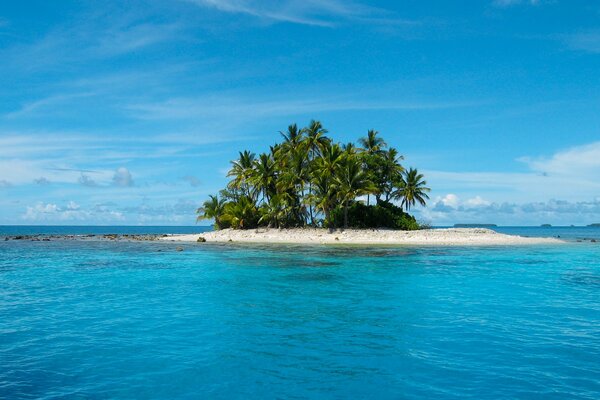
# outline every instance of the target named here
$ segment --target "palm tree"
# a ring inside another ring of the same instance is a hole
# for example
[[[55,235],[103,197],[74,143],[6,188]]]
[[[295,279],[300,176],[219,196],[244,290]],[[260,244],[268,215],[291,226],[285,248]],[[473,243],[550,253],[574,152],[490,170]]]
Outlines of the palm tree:
[[[281,222],[287,219],[289,213],[289,209],[286,205],[281,196],[275,195],[271,197],[270,201],[264,204],[263,205],[260,210],[261,216],[258,222],[261,223],[267,223],[269,227],[274,227],[279,228]]]
[[[306,151],[306,157],[308,161],[309,174],[312,173],[313,163],[314,159],[321,154],[322,149],[328,145],[330,141],[326,136],[327,130],[323,128],[321,122],[312,119],[308,127],[304,128],[305,135],[304,144]],[[309,200],[309,210],[310,224],[314,226],[314,216],[312,203]],[[308,197],[312,198],[312,184],[311,179],[308,179]]]
[[[275,186],[277,177],[276,172],[275,163],[271,155],[263,153],[259,157],[258,159],[254,160],[254,167],[248,181],[255,187],[258,192],[262,193],[263,201],[269,202],[271,196],[275,195],[276,188]]]
[[[367,132],[367,136],[359,139],[359,143],[367,153],[372,154],[378,152],[387,146],[386,142],[381,138],[377,136],[379,132],[371,129]]]
[[[308,151],[308,156],[310,160],[314,159],[315,157],[319,155],[322,148],[330,142],[330,139],[325,136],[328,131],[322,126],[321,122],[312,119],[308,127],[304,128],[305,136],[304,143]]]
[[[379,202],[381,194],[385,195],[385,201],[388,202],[393,194],[394,186],[402,182],[403,178],[404,167],[400,164],[400,160],[403,160],[403,156],[399,154],[395,148],[389,148],[388,150],[381,153],[378,159],[379,163],[377,170],[377,176],[375,180],[379,190],[376,196]]]
[[[249,184],[248,179],[250,178],[254,164],[255,154],[246,150],[239,153],[239,159],[231,162],[232,166],[227,175],[235,178],[228,185],[234,189],[241,189],[245,195],[250,196]]]
[[[242,196],[235,202],[230,202],[225,205],[223,209],[223,213],[221,216],[221,220],[229,224],[233,228],[238,228],[242,229],[247,228],[252,228],[257,222],[258,218],[256,206],[253,200],[247,196]]]
[[[426,201],[430,197],[426,194],[430,192],[430,188],[426,186],[427,182],[423,179],[425,175],[418,173],[417,169],[410,168],[409,170],[404,172],[404,179],[400,186],[394,193],[394,198],[401,199],[401,206],[404,207],[407,211],[418,202],[422,206],[426,206]]]
[[[323,212],[324,216],[323,225],[331,228],[331,222],[330,214],[337,202],[337,192],[333,183],[333,178],[323,171],[322,172],[316,171],[316,172],[312,179],[313,193],[309,196],[308,201],[314,205],[315,209]]]
[[[359,158],[355,156],[349,156],[344,159],[343,164],[335,178],[336,188],[337,189],[344,208],[344,228],[348,228],[348,211],[349,203],[358,197],[373,192],[375,189],[365,170],[362,169],[361,162]]]
[[[217,229],[221,228],[221,223],[220,218],[223,213],[224,207],[226,203],[224,199],[219,199],[218,196],[213,195],[209,195],[209,200],[205,201],[201,207],[196,210],[198,215],[197,220],[198,221],[205,219],[209,219],[213,218],[215,221],[215,226]]]
[[[295,123],[288,126],[288,130],[285,132],[280,131],[281,136],[283,137],[284,141],[281,145],[282,149],[286,151],[298,149],[302,142],[303,136],[303,130],[299,129]]]
[[[378,177],[376,170],[377,166],[377,157],[380,153],[387,145],[385,141],[380,137],[378,137],[379,132],[372,129],[367,131],[367,136],[359,139],[359,142],[365,152],[363,156],[364,168],[369,171],[370,178],[374,181],[376,181]],[[370,204],[370,195],[367,195],[367,204]],[[379,200],[379,194],[376,194],[377,200]]]

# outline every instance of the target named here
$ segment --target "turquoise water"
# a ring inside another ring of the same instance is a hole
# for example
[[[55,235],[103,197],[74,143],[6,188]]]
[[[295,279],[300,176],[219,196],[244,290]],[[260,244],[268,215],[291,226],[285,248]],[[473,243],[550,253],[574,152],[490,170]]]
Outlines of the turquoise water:
[[[367,398],[386,399],[409,398],[557,398],[600,399],[600,243],[574,242],[565,245],[500,248],[392,248],[273,246],[252,247],[237,245],[187,244],[180,253],[172,243],[79,241],[1,241],[0,246],[0,398],[211,398],[220,399]]]

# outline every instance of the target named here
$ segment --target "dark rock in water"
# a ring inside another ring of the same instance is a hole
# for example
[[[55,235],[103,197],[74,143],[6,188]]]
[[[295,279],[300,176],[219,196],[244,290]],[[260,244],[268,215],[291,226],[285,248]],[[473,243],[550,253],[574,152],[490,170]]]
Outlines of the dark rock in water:
[[[24,236],[16,236],[15,235],[14,240],[23,240],[24,238]]]
[[[8,241],[9,239],[10,238],[6,237],[5,236],[4,241]]]
[[[185,249],[182,247],[178,247],[177,246],[176,251],[180,252],[178,251],[182,251]]]
[[[200,243],[206,242],[206,239],[205,238],[200,236],[197,240],[197,242],[202,242]]]
[[[590,240],[592,243],[596,243],[597,242],[596,239],[592,239]]]

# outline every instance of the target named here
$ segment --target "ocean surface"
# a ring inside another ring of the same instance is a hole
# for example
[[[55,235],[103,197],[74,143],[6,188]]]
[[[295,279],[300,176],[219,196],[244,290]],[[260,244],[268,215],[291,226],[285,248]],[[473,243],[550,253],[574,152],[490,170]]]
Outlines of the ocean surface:
[[[600,243],[588,240],[600,237],[600,228],[498,228],[497,230],[531,236],[562,236],[568,244],[512,247],[401,247],[253,245],[109,241],[92,240],[0,241],[0,399],[135,399],[318,399],[390,399],[409,398],[462,399],[534,398],[555,399],[600,399]],[[57,227],[0,227],[0,235],[200,232],[208,228]]]

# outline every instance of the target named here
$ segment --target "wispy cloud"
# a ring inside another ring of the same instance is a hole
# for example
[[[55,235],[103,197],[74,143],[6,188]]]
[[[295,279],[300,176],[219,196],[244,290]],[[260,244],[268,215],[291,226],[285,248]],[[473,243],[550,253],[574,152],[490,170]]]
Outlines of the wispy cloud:
[[[582,178],[586,177],[595,179],[600,177],[600,141],[584,145],[568,148],[560,151],[549,157],[540,157],[536,158],[530,157],[525,157],[518,159],[525,163],[533,170],[541,173],[545,175],[564,176],[570,176]]]
[[[508,7],[518,5],[539,5],[541,2],[541,0],[493,0],[493,4],[498,7]]]
[[[6,47],[0,51],[0,57],[6,61],[4,67],[28,71],[40,70],[59,65],[64,68],[81,63],[87,60],[93,60],[97,61],[140,51],[177,38],[182,34],[183,26],[175,22],[166,23],[146,20],[143,13],[134,14],[130,13],[121,14],[115,11],[112,15],[109,10],[105,13],[88,15],[82,15],[72,24],[58,26],[33,39],[17,41],[11,46]]]
[[[586,32],[575,33],[568,35],[563,35],[561,38],[568,48],[572,50],[585,52],[592,53],[600,53],[600,31],[590,31]]]
[[[482,102],[458,101],[442,101],[380,100],[348,99],[348,95],[344,97],[318,98],[311,96],[290,100],[286,98],[260,98],[256,96],[250,98],[231,96],[207,96],[202,98],[177,98],[160,102],[133,104],[128,107],[137,118],[151,120],[192,118],[197,119],[209,117],[220,118],[224,116],[238,118],[256,118],[260,116],[290,116],[322,112],[370,110],[425,110],[446,109],[477,106]]]
[[[261,19],[279,22],[284,22],[325,27],[332,27],[344,20],[361,20],[366,19],[373,22],[410,24],[414,22],[394,17],[389,11],[354,2],[350,0],[346,1],[332,0],[292,0],[276,1],[270,0],[266,1],[248,0],[186,0],[195,4],[206,7],[210,7],[224,12],[250,15]]]
[[[522,172],[481,172],[475,171],[467,172],[429,171],[425,172],[428,182],[436,193],[458,193],[476,195],[484,194],[493,198],[495,202],[509,201],[514,202],[540,201],[551,198],[562,199],[575,202],[597,197],[600,192],[600,142],[595,142],[590,144],[563,149],[548,157],[523,157],[516,160],[525,164],[529,170]]]

